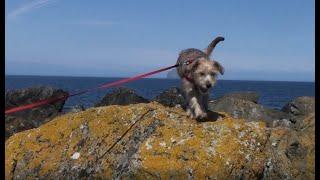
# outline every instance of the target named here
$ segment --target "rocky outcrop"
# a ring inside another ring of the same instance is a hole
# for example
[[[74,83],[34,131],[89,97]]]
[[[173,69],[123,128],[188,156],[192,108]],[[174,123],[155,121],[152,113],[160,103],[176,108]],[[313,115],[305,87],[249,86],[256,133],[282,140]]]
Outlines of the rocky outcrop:
[[[268,159],[265,165],[264,175],[265,179],[315,179],[315,118],[314,114],[310,114],[303,119],[304,128],[298,131],[286,128],[279,127],[272,129],[266,148],[268,156]]]
[[[290,117],[289,120],[293,125],[291,126],[296,129],[302,129],[305,125],[304,126],[304,121],[305,117],[311,114],[315,113],[315,98],[313,97],[304,96],[296,98],[295,99],[291,101],[282,108],[282,111],[289,114]]]
[[[308,126],[301,132],[285,128],[268,129],[263,121],[249,122],[243,119],[236,119],[223,112],[211,112],[206,122],[198,122],[188,118],[183,110],[177,107],[166,107],[154,102],[148,104],[144,103],[125,106],[112,106],[93,108],[77,113],[72,113],[60,116],[38,128],[15,134],[6,141],[5,148],[5,170],[7,179],[31,179],[38,178],[45,179],[53,177],[57,179],[95,179],[99,178],[154,179],[245,179],[275,179],[285,177],[290,179],[297,178],[314,179],[314,115],[304,120]]]
[[[5,135],[6,139],[13,134],[21,131],[38,127],[43,124],[49,121],[56,116],[62,111],[65,101],[60,101],[55,103],[42,106],[31,110],[27,110],[13,113],[5,117]],[[56,89],[49,87],[35,87],[31,88],[16,90],[7,91],[5,94],[5,109],[9,109],[15,107],[31,103],[36,101],[50,98],[55,97],[66,96],[68,93],[60,89]]]
[[[136,94],[134,90],[123,87],[120,87],[113,90],[113,91],[105,95],[101,101],[95,104],[95,107],[113,105],[125,105],[141,103],[147,103],[150,101]]]
[[[175,87],[168,89],[163,92],[154,98],[153,101],[159,102],[161,104],[165,106],[173,107],[177,105],[183,106],[184,104],[184,98],[183,93],[179,88]]]
[[[248,121],[259,121],[264,120],[267,124],[268,128],[269,127],[273,126],[274,121],[278,121],[282,122],[285,121],[289,119],[289,115],[288,114],[281,111],[280,110],[270,109],[254,102],[239,98],[236,98],[231,95],[229,95],[218,99],[209,103],[209,109],[212,111],[220,111],[225,112],[231,115],[232,117],[237,118],[242,118],[247,120]]]
[[[247,101],[253,102],[257,104],[259,100],[259,94],[255,92],[251,91],[241,91],[237,92],[227,93],[222,97],[217,99],[220,100],[218,99],[230,98],[234,98],[241,99]]]
[[[297,116],[301,116],[308,115],[315,112],[315,98],[313,97],[308,96],[304,96],[296,98],[287,104],[281,110],[292,115]]]

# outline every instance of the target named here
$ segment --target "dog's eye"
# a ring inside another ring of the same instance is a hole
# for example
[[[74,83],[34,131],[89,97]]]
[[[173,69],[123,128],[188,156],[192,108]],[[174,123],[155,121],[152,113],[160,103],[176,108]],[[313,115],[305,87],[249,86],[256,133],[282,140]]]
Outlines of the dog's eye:
[[[204,76],[206,74],[202,72],[201,71],[200,76]]]

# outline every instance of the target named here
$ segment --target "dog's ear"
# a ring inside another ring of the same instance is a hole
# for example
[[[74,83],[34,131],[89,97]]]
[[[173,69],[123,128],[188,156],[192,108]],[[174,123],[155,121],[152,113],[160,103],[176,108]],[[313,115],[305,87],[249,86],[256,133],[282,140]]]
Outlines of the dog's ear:
[[[223,75],[225,70],[224,69],[224,68],[221,64],[216,61],[214,61],[214,65],[219,71],[221,75]]]

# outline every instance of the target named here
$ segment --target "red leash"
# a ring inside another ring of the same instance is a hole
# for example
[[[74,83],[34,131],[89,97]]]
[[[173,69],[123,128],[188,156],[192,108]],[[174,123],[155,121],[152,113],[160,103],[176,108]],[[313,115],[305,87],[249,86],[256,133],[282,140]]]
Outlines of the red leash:
[[[5,115],[11,114],[12,113],[21,111],[34,108],[47,104],[59,101],[68,99],[70,97],[80,95],[94,90],[107,88],[116,86],[133,81],[158,73],[174,68],[178,66],[178,64],[171,66],[154,71],[148,73],[142,74],[132,77],[123,79],[113,82],[104,84],[98,87],[85,90],[81,91],[66,95],[67,96],[48,98],[50,99],[41,100],[30,104],[12,108],[7,110],[5,110]]]

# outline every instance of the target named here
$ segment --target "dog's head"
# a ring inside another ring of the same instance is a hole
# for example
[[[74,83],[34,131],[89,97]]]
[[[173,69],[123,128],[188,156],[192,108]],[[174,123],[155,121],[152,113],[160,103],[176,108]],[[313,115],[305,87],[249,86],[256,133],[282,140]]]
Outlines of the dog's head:
[[[200,92],[204,94],[208,92],[210,88],[214,86],[217,78],[218,74],[219,73],[223,75],[224,73],[224,68],[217,61],[213,61],[206,58],[200,58],[192,64],[192,68],[191,75],[193,79],[194,83],[194,85],[198,88]]]

